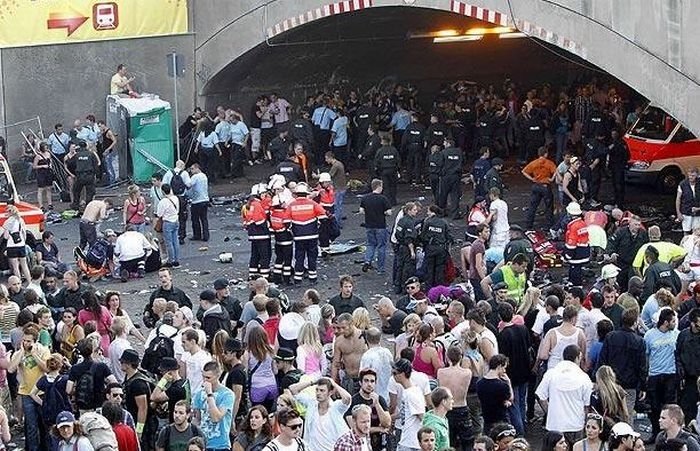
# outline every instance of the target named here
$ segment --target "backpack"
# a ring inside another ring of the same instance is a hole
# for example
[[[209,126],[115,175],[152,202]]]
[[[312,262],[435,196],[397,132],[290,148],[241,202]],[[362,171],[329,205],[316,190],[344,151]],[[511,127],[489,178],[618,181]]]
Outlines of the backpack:
[[[280,448],[278,446],[274,441],[269,441],[266,446],[262,449],[264,450],[268,449],[271,451],[280,451]],[[304,442],[301,438],[297,437],[296,436],[295,440],[297,444],[297,451],[304,451],[306,450],[306,446]]]
[[[99,268],[103,267],[107,259],[107,250],[110,245],[104,238],[99,239],[89,247],[88,251],[85,257],[86,262],[93,267]]]
[[[75,389],[76,402],[78,409],[85,410],[94,409],[96,400],[95,393],[95,374],[94,370],[95,366],[95,362],[91,362],[88,372],[87,371],[78,378]]]
[[[81,429],[92,445],[95,451],[119,451],[116,436],[108,420],[103,416],[95,412],[87,412],[80,415],[79,422]]]
[[[144,354],[141,364],[141,368],[153,374],[157,374],[160,361],[165,357],[174,357],[174,343],[173,338],[177,335],[177,331],[170,336],[162,335],[160,334],[160,325],[156,330],[156,336],[150,343]]]
[[[187,188],[187,187],[182,178],[181,173],[176,173],[173,171],[171,171],[172,177],[170,184],[171,188],[173,194],[179,196],[183,195]]]
[[[72,410],[71,405],[66,392],[65,391],[65,387],[67,379],[67,375],[59,375],[54,381],[44,395],[42,406],[42,415],[44,419],[48,419],[55,418],[60,412],[68,410],[68,411]]]

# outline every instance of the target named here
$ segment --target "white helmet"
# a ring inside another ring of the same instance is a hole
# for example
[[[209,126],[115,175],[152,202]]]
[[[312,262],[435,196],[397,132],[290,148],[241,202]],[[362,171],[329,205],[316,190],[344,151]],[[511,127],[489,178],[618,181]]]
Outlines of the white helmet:
[[[310,194],[310,190],[308,185],[303,182],[301,182],[296,185],[295,190],[295,194]]]
[[[327,182],[331,182],[331,177],[329,173],[325,172],[324,172],[319,175],[319,181],[320,183]]]
[[[286,181],[286,180],[284,176],[280,174],[273,174],[270,178],[270,180],[266,187],[270,190],[273,190],[285,187]]]
[[[282,203],[280,198],[279,195],[274,195],[271,200],[271,206],[274,207],[281,206]]]
[[[267,192],[268,191],[268,187],[266,183],[259,183],[258,186],[258,193],[261,195]]]
[[[251,188],[250,196],[257,196],[260,194],[259,185],[260,184],[254,184]]]

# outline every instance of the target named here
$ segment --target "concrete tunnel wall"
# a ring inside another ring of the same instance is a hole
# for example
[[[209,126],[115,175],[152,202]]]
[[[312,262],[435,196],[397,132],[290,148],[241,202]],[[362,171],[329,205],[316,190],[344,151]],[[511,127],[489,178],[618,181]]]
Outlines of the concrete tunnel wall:
[[[203,105],[209,81],[233,60],[261,43],[297,26],[335,14],[345,14],[357,9],[390,6],[416,7],[454,12],[501,25],[510,25],[579,56],[617,77],[669,112],[700,136],[700,109],[691,107],[700,103],[700,38],[693,28],[700,18],[700,6],[691,7],[691,0],[648,0],[642,8],[637,0],[470,0],[466,2],[454,0],[348,0],[335,2],[328,0],[243,0],[235,2],[222,2],[215,0],[197,0],[192,14],[195,30],[196,88],[199,100]]]

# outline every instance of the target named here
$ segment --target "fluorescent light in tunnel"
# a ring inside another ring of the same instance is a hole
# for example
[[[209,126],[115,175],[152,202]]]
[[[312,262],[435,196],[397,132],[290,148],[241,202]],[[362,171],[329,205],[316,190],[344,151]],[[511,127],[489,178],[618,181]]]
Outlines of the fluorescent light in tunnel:
[[[527,37],[528,36],[524,33],[520,32],[515,32],[513,33],[508,33],[500,34],[499,37],[501,39],[523,38]]]
[[[470,29],[465,32],[466,35],[476,35],[493,34],[497,34],[512,33],[516,31],[515,29],[508,27],[493,27],[489,28],[474,28]]]
[[[459,35],[461,36],[456,36],[436,37],[433,39],[433,43],[443,43],[460,42],[477,41],[482,39],[484,35]]]
[[[444,29],[446,30],[433,31],[429,31],[409,32],[408,37],[412,39],[423,38],[447,37],[460,35],[460,31],[452,29]]]

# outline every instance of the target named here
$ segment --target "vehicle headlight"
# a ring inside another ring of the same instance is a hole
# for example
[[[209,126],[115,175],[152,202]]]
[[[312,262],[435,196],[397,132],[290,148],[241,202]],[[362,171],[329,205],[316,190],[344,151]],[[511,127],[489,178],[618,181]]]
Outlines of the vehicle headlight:
[[[646,161],[635,161],[631,163],[630,168],[630,169],[635,170],[645,170],[649,168],[650,167],[650,163]]]

